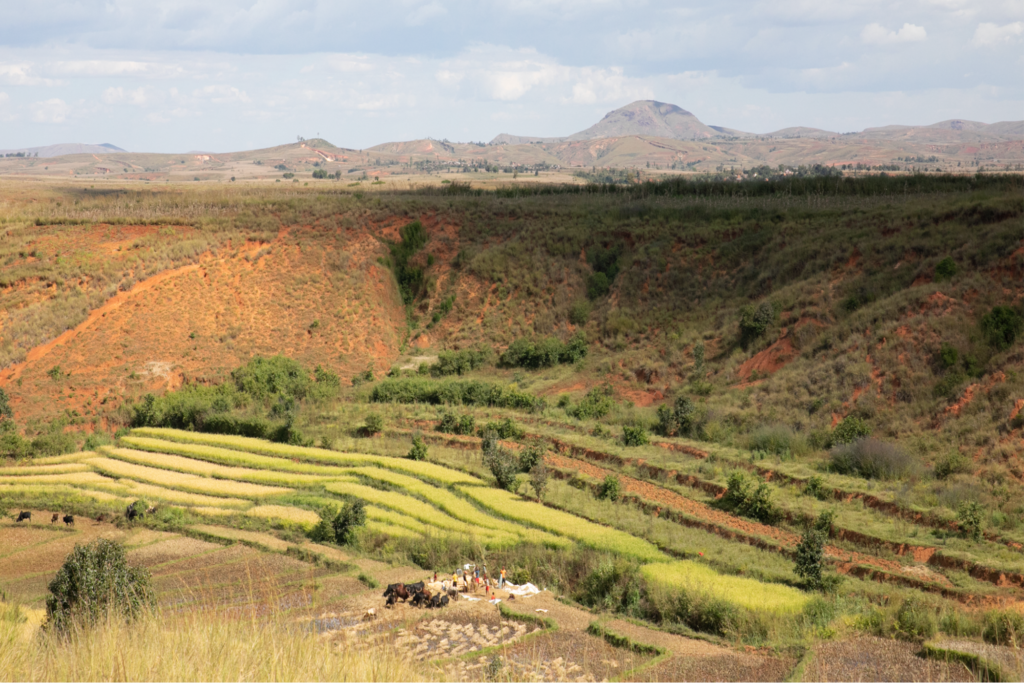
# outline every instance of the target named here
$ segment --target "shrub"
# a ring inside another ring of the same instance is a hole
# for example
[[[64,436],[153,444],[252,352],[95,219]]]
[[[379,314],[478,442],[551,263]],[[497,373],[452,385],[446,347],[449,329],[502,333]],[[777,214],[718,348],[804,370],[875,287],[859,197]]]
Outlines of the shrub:
[[[959,352],[956,347],[954,347],[944,342],[941,346],[939,354],[939,361],[943,368],[948,369],[956,366],[959,361]]]
[[[958,505],[957,514],[957,520],[960,531],[963,535],[970,538],[975,541],[980,541],[982,537],[982,506],[977,501],[963,501]]]
[[[587,296],[589,300],[594,300],[609,294],[611,283],[605,273],[598,272],[590,275],[587,281]]]
[[[315,543],[324,543],[333,542],[335,538],[334,531],[331,521],[339,514],[337,508],[331,507],[325,507],[319,511],[320,521],[307,532],[308,537]]]
[[[443,413],[436,429],[440,432],[459,435],[470,435],[474,434],[475,428],[475,421],[472,415],[467,414],[458,416],[451,412]]]
[[[488,422],[485,426],[480,428],[479,432],[482,437],[484,433],[493,432],[499,439],[506,440],[519,440],[525,438],[525,430],[518,426],[512,418],[507,417],[497,422]]]
[[[824,479],[820,476],[814,475],[808,479],[807,483],[804,490],[804,494],[812,496],[822,501],[827,500],[831,497],[832,492],[825,483]]]
[[[579,420],[590,419],[599,419],[607,415],[614,403],[611,398],[612,390],[610,386],[591,389],[577,404],[566,409],[567,414]]]
[[[692,436],[697,425],[697,407],[688,397],[680,396],[676,398],[672,409],[664,404],[657,409],[658,423],[656,429],[658,433],[664,436]]]
[[[831,469],[838,473],[872,479],[894,480],[906,477],[914,471],[916,464],[910,455],[893,444],[868,437],[845,445],[834,447],[831,452]]]
[[[982,636],[985,641],[994,644],[1019,648],[1024,642],[1024,614],[1009,610],[1002,610],[998,611],[990,611],[985,614]]]
[[[831,444],[834,446],[838,445],[849,444],[861,438],[869,436],[871,432],[870,426],[861,418],[854,416],[848,416],[841,421],[835,428],[832,433]]]
[[[407,455],[407,458],[414,460],[421,461],[426,459],[428,452],[427,446],[426,445],[419,436],[414,436],[411,449]]]
[[[597,490],[597,497],[604,500],[617,501],[621,494],[621,481],[616,475],[608,474]]]
[[[635,426],[625,425],[623,428],[623,442],[624,446],[631,447],[641,446],[649,444],[649,438],[646,428],[642,426]]]
[[[0,421],[13,419],[13,411],[10,406],[9,402],[9,398],[6,392],[0,387]]]
[[[361,429],[361,432],[366,435],[371,436],[379,433],[383,430],[384,424],[384,420],[379,414],[371,413],[365,419],[364,425]]]
[[[935,268],[935,280],[938,281],[948,280],[955,276],[957,272],[957,264],[952,258],[947,256],[947,257],[938,262]]]
[[[591,305],[588,301],[583,300],[574,302],[569,311],[568,318],[570,323],[579,326],[585,325],[588,321],[591,313]]]
[[[539,463],[543,462],[543,458],[545,449],[539,445],[531,444],[521,450],[519,456],[520,472],[525,473],[531,472]]]
[[[581,329],[573,335],[565,344],[552,337],[545,338],[537,342],[522,338],[515,340],[499,358],[499,364],[505,367],[521,367],[531,369],[551,367],[560,363],[574,363],[586,356],[587,352],[587,341],[584,333]]]
[[[801,578],[811,590],[820,590],[823,585],[824,553],[824,534],[817,529],[811,528],[804,533],[795,551],[795,563],[794,572]]]
[[[745,347],[753,340],[763,335],[774,320],[775,314],[772,304],[768,301],[764,301],[755,308],[750,305],[743,307],[740,312],[740,332],[741,344]]]
[[[352,378],[351,382],[353,386],[359,386],[360,384],[374,381],[374,375],[372,367],[358,374]]]
[[[773,425],[759,428],[748,437],[748,448],[773,455],[786,455],[790,453],[794,444],[794,433],[787,425]]]
[[[542,499],[544,491],[547,487],[549,473],[543,460],[541,457],[529,471],[529,482],[535,493],[538,499]],[[523,583],[519,581],[514,582],[518,584]]]
[[[727,489],[720,502],[721,506],[738,514],[752,518],[766,524],[773,524],[778,520],[779,512],[771,497],[771,490],[765,482],[760,482],[756,488],[752,489],[741,472],[732,472],[727,481]]]
[[[989,344],[994,348],[1001,351],[1009,348],[1024,329],[1024,319],[1018,311],[1013,308],[1002,306],[996,306],[981,319],[981,329]]]
[[[933,637],[937,631],[936,617],[932,609],[921,603],[916,598],[910,597],[897,610],[894,627],[897,636],[905,640],[921,641]]]
[[[429,366],[429,372],[432,377],[438,377],[454,375],[463,375],[482,366],[487,363],[493,353],[491,349],[481,348],[453,351],[443,351],[439,353],[438,362]]]
[[[935,465],[934,473],[937,479],[945,479],[954,474],[967,473],[972,470],[972,463],[971,459],[963,455],[958,451],[953,451]]]
[[[345,545],[352,541],[357,527],[365,525],[366,519],[365,504],[363,500],[354,498],[343,505],[341,509],[331,522],[331,526],[334,533],[335,542],[341,545]]]
[[[543,409],[546,405],[543,399],[513,388],[472,380],[446,380],[440,381],[419,377],[386,379],[375,386],[369,398],[373,402],[420,403],[458,405],[472,405],[525,410],[534,410]]]
[[[412,304],[422,292],[424,281],[424,274],[421,268],[410,265],[409,260],[424,247],[428,239],[426,230],[418,219],[402,227],[399,231],[401,242],[389,244],[392,269],[396,279],[403,301],[407,306]]]
[[[130,620],[140,616],[143,611],[155,605],[154,594],[150,584],[150,574],[145,568],[128,566],[124,545],[107,539],[99,539],[86,546],[76,545],[48,587],[50,594],[46,600],[48,624],[59,631],[65,631],[75,623],[92,623],[112,613]]]
[[[519,487],[518,475],[520,471],[520,460],[509,450],[499,445],[497,435],[491,431],[483,436],[482,448],[484,465],[489,468],[497,483],[498,487],[514,493]]]

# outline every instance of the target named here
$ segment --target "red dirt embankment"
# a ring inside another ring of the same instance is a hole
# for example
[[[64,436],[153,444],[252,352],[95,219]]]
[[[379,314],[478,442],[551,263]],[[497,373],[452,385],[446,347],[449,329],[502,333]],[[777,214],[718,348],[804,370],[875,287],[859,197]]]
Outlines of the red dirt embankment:
[[[125,401],[151,391],[161,392],[189,381],[217,381],[256,355],[287,355],[310,367],[321,364],[348,378],[372,364],[377,372],[384,370],[398,354],[405,328],[405,315],[391,273],[375,262],[385,248],[367,232],[343,237],[305,228],[292,228],[267,245],[248,245],[200,258],[199,263],[159,273],[118,294],[90,313],[84,322],[30,351],[24,362],[0,373],[0,384],[7,391],[19,422],[52,416],[68,408],[96,426]]]

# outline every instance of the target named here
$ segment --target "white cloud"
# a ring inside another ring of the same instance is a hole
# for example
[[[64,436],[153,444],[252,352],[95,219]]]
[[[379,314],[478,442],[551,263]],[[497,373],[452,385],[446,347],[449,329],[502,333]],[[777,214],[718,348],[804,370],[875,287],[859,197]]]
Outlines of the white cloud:
[[[116,104],[125,103],[137,106],[147,106],[163,101],[163,94],[153,88],[143,87],[132,90],[127,90],[119,86],[117,87],[110,87],[105,90],[101,97],[102,101],[107,104]]]
[[[648,84],[626,77],[621,68],[615,67],[609,69],[586,68],[573,70],[572,77],[576,82],[572,85],[572,96],[565,101],[577,104],[588,104],[618,102],[624,100],[654,99],[655,95],[654,91]]]
[[[200,98],[205,98],[216,104],[223,104],[240,102],[245,103],[251,102],[249,96],[243,91],[232,86],[222,85],[211,85],[194,91],[192,96]]]
[[[67,84],[63,81],[44,78],[32,75],[33,65],[26,63],[20,63],[4,64],[0,63],[0,81],[12,85],[19,85],[34,86],[38,85],[55,86]]]
[[[407,26],[418,26],[435,17],[447,14],[447,9],[436,0],[432,0],[431,2],[418,6],[406,15],[405,22]]]
[[[975,31],[973,39],[973,44],[981,46],[990,46],[1009,42],[1018,39],[1024,32],[1024,22],[1019,21],[1001,26],[993,23],[982,23],[978,25]]]
[[[138,61],[88,60],[78,60],[76,61],[60,61],[53,63],[51,68],[55,72],[64,74],[86,76],[114,76],[139,75],[148,71],[152,65]]]
[[[888,44],[926,41],[927,35],[925,28],[907,22],[897,31],[890,31],[880,24],[874,22],[864,27],[861,33],[862,42],[876,44]]]
[[[65,121],[70,111],[70,107],[62,99],[56,98],[52,98],[47,100],[34,103],[31,108],[33,121],[44,123],[61,123]]]

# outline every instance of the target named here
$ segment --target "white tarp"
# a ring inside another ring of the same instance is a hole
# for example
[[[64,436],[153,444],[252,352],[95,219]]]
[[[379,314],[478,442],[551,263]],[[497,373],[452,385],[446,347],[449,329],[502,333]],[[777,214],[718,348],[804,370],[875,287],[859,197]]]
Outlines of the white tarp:
[[[518,586],[507,582],[504,585],[503,590],[504,590],[519,597],[530,597],[542,591],[530,582]]]

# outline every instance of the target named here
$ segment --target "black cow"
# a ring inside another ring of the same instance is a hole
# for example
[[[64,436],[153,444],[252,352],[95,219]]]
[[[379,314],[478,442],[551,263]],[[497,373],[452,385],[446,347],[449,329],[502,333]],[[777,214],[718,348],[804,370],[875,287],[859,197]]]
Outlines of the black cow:
[[[419,582],[405,585],[406,589],[412,594],[414,594],[423,591],[425,588],[425,583],[422,581]]]
[[[137,501],[129,505],[126,509],[126,516],[129,521],[135,521],[138,517],[140,519],[144,517],[144,513],[136,508]]]
[[[422,592],[417,592],[412,598],[410,604],[415,607],[418,607],[422,604],[427,600]]]
[[[31,521],[31,512],[27,511],[21,511],[16,521],[17,522],[26,521]]]
[[[388,596],[385,607],[389,609],[395,605],[397,601],[395,593]]]
[[[431,608],[441,608],[441,595],[434,595],[430,600],[428,607]]]
[[[449,604],[449,596],[445,595],[440,597],[440,607],[447,607]]]
[[[63,521],[66,525],[71,526],[75,525],[74,524],[74,516],[69,514],[63,517]]]

